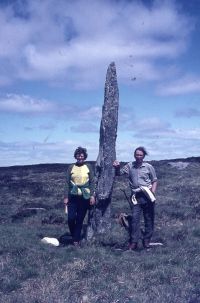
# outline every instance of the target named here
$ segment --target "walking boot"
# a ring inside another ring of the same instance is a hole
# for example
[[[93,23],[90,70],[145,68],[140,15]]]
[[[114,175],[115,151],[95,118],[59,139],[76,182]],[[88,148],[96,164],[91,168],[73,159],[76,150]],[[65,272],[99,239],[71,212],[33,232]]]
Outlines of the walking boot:
[[[143,239],[143,247],[146,249],[150,249],[151,248],[150,245],[150,240],[148,239]]]
[[[135,242],[131,243],[129,243],[128,249],[131,250],[136,250],[137,248],[137,243]]]

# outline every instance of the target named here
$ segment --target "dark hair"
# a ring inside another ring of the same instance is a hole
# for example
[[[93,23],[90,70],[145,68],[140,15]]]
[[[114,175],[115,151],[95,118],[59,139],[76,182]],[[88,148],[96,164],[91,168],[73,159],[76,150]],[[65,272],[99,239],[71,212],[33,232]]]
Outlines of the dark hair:
[[[134,152],[134,156],[135,155],[137,150],[142,151],[144,155],[144,156],[148,155],[148,153],[146,149],[142,146],[140,146],[136,148]]]
[[[87,149],[79,146],[78,149],[77,147],[74,153],[74,157],[75,159],[78,154],[83,154],[85,159],[87,158],[88,154],[87,153]]]

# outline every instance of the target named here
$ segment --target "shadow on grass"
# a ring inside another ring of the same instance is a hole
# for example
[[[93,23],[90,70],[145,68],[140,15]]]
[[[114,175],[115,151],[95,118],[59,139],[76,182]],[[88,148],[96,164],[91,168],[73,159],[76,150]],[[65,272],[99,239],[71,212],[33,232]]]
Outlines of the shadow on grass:
[[[72,237],[71,237],[70,233],[65,233],[59,237],[58,240],[60,244],[60,245],[65,246],[72,245],[73,243]]]

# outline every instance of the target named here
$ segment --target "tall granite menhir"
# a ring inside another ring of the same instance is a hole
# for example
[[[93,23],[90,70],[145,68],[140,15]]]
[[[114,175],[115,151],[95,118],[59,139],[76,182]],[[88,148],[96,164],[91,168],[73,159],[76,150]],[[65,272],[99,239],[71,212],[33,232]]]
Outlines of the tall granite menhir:
[[[91,212],[90,220],[88,230],[88,238],[92,237],[93,233],[103,233],[109,230],[111,226],[111,205],[110,207],[113,184],[115,176],[115,170],[113,166],[113,162],[116,158],[116,152],[115,148],[117,135],[118,115],[119,99],[119,94],[117,80],[116,67],[113,61],[109,66],[107,72],[105,86],[104,99],[104,103],[102,109],[102,116],[100,128],[99,152],[95,167],[96,177],[96,204],[95,208]]]

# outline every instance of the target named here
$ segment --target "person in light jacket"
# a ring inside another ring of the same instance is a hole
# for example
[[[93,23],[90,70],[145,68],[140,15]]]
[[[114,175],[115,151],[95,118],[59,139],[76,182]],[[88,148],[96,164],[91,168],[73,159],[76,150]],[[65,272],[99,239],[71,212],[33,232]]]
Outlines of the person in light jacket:
[[[87,157],[87,151],[84,147],[79,147],[75,150],[74,155],[76,161],[74,164],[70,165],[68,169],[66,174],[66,178],[64,198],[64,203],[68,210],[68,224],[71,235],[72,235],[73,243],[76,247],[80,245],[81,236],[81,232],[83,224],[84,219],[88,210],[90,206],[95,204],[94,189],[94,176],[93,171],[91,167],[88,163],[84,163]]]

